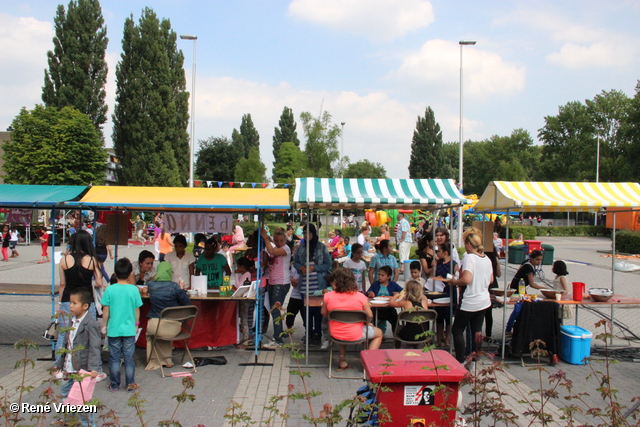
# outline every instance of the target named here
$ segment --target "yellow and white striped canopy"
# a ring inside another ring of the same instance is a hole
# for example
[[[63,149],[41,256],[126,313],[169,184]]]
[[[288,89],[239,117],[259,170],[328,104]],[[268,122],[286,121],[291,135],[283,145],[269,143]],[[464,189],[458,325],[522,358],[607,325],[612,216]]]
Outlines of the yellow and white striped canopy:
[[[478,211],[514,210],[540,212],[569,212],[596,211],[601,208],[612,207],[624,207],[631,208],[640,206],[640,185],[636,183],[599,183],[577,182],[518,182],[494,181],[489,184],[474,209]]]

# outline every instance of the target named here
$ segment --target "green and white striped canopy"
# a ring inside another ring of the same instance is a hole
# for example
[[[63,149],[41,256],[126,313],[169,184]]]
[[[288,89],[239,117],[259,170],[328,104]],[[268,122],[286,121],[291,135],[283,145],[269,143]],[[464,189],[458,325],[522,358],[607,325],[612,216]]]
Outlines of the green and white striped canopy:
[[[341,179],[319,178],[297,178],[294,199],[297,207],[326,208],[376,208],[399,209],[405,208],[412,209],[432,209],[472,203],[461,195],[452,179]]]

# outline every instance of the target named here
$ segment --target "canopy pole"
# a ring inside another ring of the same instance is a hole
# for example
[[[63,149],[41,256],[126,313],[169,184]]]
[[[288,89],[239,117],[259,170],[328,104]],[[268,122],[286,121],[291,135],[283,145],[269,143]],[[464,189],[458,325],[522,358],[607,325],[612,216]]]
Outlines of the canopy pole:
[[[261,236],[260,230],[263,225],[263,211],[258,211],[258,229],[257,250],[257,265],[258,263],[256,278],[256,301],[254,318],[255,320],[254,348],[254,362],[244,363],[240,363],[239,366],[273,366],[273,363],[262,363],[258,362],[259,351],[262,338],[262,319],[263,305],[262,274],[262,263]]]
[[[612,224],[612,267],[611,286],[611,290],[615,292],[615,274],[616,252],[616,213],[617,212],[613,211]],[[611,313],[611,332],[613,336],[614,318],[614,306],[612,303],[610,307]],[[612,338],[610,338],[609,344],[612,345]]]
[[[502,342],[501,357],[504,362],[505,359],[505,352],[506,344],[505,346],[507,320],[506,315],[506,309],[508,301],[508,290],[507,273],[509,254],[509,227],[510,219],[509,208],[505,211],[507,216],[506,221],[505,248],[505,270],[503,273],[504,282],[503,289],[503,317],[502,338]]]
[[[309,365],[309,329],[310,325],[309,310],[309,305],[310,301],[309,296],[309,270],[310,256],[309,249],[310,251],[309,236],[309,226],[311,218],[311,210],[309,204],[309,200],[307,200],[307,210],[306,233],[303,230],[306,248],[305,273],[305,297],[306,301],[305,308],[305,356],[305,365]],[[317,229],[315,233],[319,233]]]

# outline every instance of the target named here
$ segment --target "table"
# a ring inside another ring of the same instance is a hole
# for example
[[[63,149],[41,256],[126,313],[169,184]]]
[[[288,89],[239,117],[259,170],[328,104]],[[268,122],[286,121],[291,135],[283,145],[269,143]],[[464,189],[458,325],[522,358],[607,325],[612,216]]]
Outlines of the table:
[[[191,297],[191,303],[199,308],[189,344],[190,349],[209,346],[214,347],[237,344],[239,335],[239,329],[237,307],[239,301],[255,301],[255,298],[239,298],[215,296],[216,297]],[[135,344],[139,347],[146,348],[147,315],[150,309],[150,301],[148,297],[143,297],[143,304],[140,308],[140,326],[143,330]],[[182,342],[175,341],[173,347],[184,348]]]

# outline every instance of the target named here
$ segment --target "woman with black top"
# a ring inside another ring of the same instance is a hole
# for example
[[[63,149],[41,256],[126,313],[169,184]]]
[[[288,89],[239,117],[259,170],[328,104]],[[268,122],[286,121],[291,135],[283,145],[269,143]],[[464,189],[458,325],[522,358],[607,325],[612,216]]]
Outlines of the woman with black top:
[[[418,248],[416,252],[419,258],[420,263],[422,268],[422,276],[425,280],[430,277],[433,269],[435,256],[433,235],[427,234],[421,238],[418,242]]]
[[[71,319],[70,310],[70,295],[73,290],[80,288],[87,288],[93,294],[93,289],[92,278],[94,279],[96,288],[102,287],[103,283],[103,278],[101,270],[101,263],[97,256],[93,245],[91,236],[87,231],[79,230],[73,236],[70,242],[70,252],[60,260],[59,266],[60,280],[59,291],[60,301],[58,311],[60,315],[58,319],[59,328],[68,327],[68,323]],[[56,344],[56,352],[65,345],[65,341],[66,333],[60,331]],[[95,305],[92,301],[88,311],[93,319],[97,319],[97,314]]]
[[[525,286],[529,286],[535,289],[548,289],[548,286],[540,285],[535,283],[534,279],[536,272],[541,266],[543,258],[543,253],[539,250],[533,250],[530,256],[529,260],[522,264],[511,281],[510,288],[518,290],[519,281],[523,278]]]

